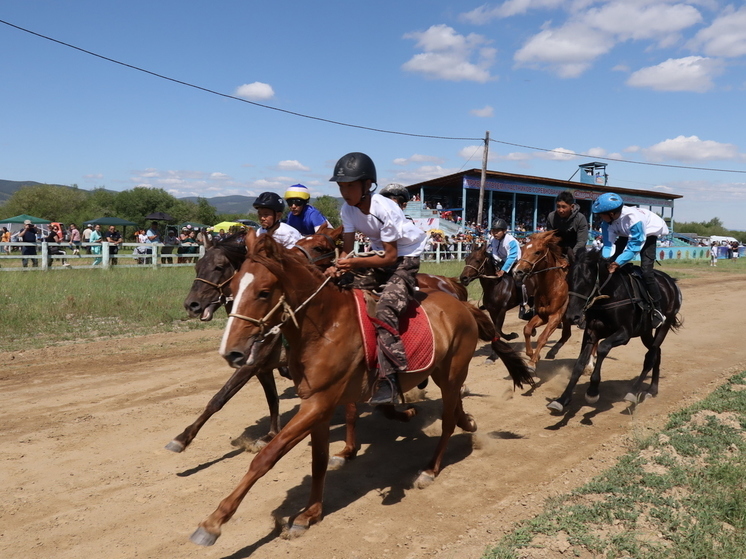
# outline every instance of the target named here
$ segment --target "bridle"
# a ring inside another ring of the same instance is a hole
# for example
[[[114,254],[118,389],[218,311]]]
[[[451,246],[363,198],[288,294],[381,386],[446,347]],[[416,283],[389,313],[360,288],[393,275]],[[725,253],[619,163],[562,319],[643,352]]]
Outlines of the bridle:
[[[565,269],[566,267],[561,265],[559,266],[553,266],[545,268],[539,270],[535,270],[536,266],[542,261],[548,258],[549,252],[549,248],[547,248],[542,256],[536,260],[532,262],[525,258],[520,258],[518,262],[524,262],[530,266],[530,270],[526,273],[524,279],[534,275],[552,270],[561,269]]]
[[[491,257],[491,255],[487,253],[485,248],[485,256],[478,268],[471,264],[465,263],[464,268],[470,268],[476,271],[476,279],[497,279],[501,276],[493,275],[485,275],[484,270],[487,262]]]
[[[230,277],[221,283],[215,283],[200,277],[195,277],[194,282],[202,282],[215,288],[218,293],[218,298],[214,301],[210,302],[208,306],[216,304],[219,306],[226,305],[226,307],[233,301],[233,297],[224,291],[225,286],[230,283],[237,273],[236,269]]]
[[[303,238],[306,238],[316,236],[323,236],[331,246],[335,248],[331,251],[315,257],[313,257],[309,251],[302,246],[296,245],[294,248],[298,249],[309,261],[309,263],[314,264],[319,261],[331,257],[333,257],[330,265],[333,265],[339,257],[339,250],[335,241],[330,236],[323,233],[314,233]]]

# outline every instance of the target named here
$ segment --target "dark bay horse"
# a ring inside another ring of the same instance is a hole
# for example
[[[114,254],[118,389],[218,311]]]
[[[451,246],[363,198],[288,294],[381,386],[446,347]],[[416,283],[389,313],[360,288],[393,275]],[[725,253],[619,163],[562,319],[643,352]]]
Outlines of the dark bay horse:
[[[503,339],[510,340],[517,338],[517,333],[506,334],[501,332],[507,311],[519,305],[523,299],[512,274],[505,274],[501,279],[496,276],[497,271],[494,260],[487,251],[487,244],[483,244],[475,249],[466,257],[465,264],[460,276],[461,285],[468,286],[474,279],[479,279],[483,292],[483,303],[493,322],[496,330]],[[495,354],[489,358],[495,360]]]
[[[570,300],[567,315],[573,323],[585,325],[581,351],[566,389],[560,397],[547,405],[551,411],[561,413],[569,406],[574,389],[595,345],[597,345],[597,356],[586,395],[586,402],[593,404],[598,402],[601,367],[604,360],[612,348],[627,344],[633,337],[640,337],[647,350],[644,359],[643,370],[624,399],[634,404],[640,403],[649,397],[657,396],[661,359],[661,346],[669,331],[675,330],[681,326],[679,315],[682,303],[682,294],[674,279],[659,270],[654,271],[662,296],[661,304],[665,320],[658,329],[653,328],[644,287],[638,287],[628,271],[635,268],[630,265],[622,267],[612,274],[608,272],[609,261],[601,256],[600,251],[578,250],[569,273]],[[647,375],[652,369],[652,379],[648,389],[644,391],[643,384]]]
[[[352,291],[340,289],[303,258],[277,244],[271,237],[264,235],[258,240],[251,230],[246,237],[248,257],[231,284],[236,294],[232,313],[223,336],[220,352],[233,367],[241,367],[253,352],[255,344],[267,333],[280,330],[288,340],[288,358],[291,372],[301,403],[297,413],[253,459],[247,472],[232,493],[222,500],[218,508],[203,521],[191,539],[197,544],[212,545],[220,535],[222,525],[232,517],[252,486],[274,466],[278,460],[310,434],[312,451],[312,483],[308,505],[292,522],[288,535],[299,535],[322,517],[322,500],[329,450],[329,428],[333,410],[337,405],[366,401],[371,393],[375,375],[367,370],[362,337],[358,328],[355,295]],[[466,377],[479,333],[478,315],[490,323],[478,309],[441,291],[422,290],[417,296],[433,327],[434,359],[431,367],[423,371],[399,375],[401,387],[406,392],[430,376],[440,388],[442,396],[442,434],[432,458],[415,482],[416,487],[424,487],[432,483],[439,472],[447,444],[456,426],[470,432],[476,431],[476,422],[464,411],[459,391]],[[512,365],[506,362],[515,384],[531,383],[531,377],[520,360]]]
[[[530,360],[529,367],[535,369],[540,357],[540,351],[557,328],[562,325],[561,338],[546,355],[546,359],[554,359],[561,348],[571,336],[571,322],[563,318],[568,304],[568,286],[566,278],[570,262],[563,256],[558,237],[551,231],[532,234],[521,250],[521,258],[513,269],[513,273],[517,282],[533,281],[532,289],[536,314],[527,323],[524,328],[524,334],[526,346],[526,353]],[[542,325],[547,325],[537,339],[535,350],[531,344],[531,338]]]

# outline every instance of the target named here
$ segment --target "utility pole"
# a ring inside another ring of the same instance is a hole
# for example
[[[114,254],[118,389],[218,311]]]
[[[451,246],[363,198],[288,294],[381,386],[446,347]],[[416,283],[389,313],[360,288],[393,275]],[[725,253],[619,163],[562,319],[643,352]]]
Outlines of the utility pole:
[[[484,195],[486,179],[486,174],[488,157],[490,132],[486,130],[486,135],[484,141],[484,145],[482,165],[480,185],[477,222],[477,226],[481,229],[484,204]]]

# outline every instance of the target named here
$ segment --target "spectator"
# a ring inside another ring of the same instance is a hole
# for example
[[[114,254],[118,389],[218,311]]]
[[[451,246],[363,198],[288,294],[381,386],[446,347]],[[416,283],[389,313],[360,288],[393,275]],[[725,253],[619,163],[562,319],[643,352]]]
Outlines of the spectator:
[[[2,234],[0,237],[0,242],[5,243],[10,243],[11,235],[10,231],[6,227],[2,227]],[[10,254],[12,248],[8,245],[3,247],[3,253]]]
[[[176,234],[176,230],[172,228],[168,228],[166,236],[164,240],[164,245],[163,249],[162,254],[172,254],[175,246],[176,248],[180,243],[179,237]],[[169,256],[161,259],[162,263],[173,264],[173,258]]]
[[[107,233],[105,238],[109,245],[109,252],[111,259],[111,264],[115,266],[118,262],[116,256],[119,252],[119,248],[122,242],[122,238],[121,234],[117,231],[114,225],[110,225]]]
[[[151,227],[147,230],[146,235],[148,240],[147,242],[152,244],[161,242],[159,226],[157,221],[151,221]]]
[[[717,241],[713,241],[711,246],[710,249],[710,266],[714,266],[715,267],[717,266],[718,254],[718,243]]]
[[[53,224],[50,227],[49,232],[45,239],[47,245],[47,263],[48,267],[52,267],[54,258],[51,258],[55,255],[66,255],[65,251],[60,247],[58,245],[64,240],[60,226]],[[62,266],[70,266],[65,259],[62,260]]]
[[[34,243],[34,246],[23,246],[21,249],[22,256],[37,256],[36,242],[37,240],[37,229],[30,220],[24,220],[24,227],[19,236],[19,242],[28,243]],[[31,260],[32,266],[37,268],[39,264],[37,258],[22,258],[22,267],[28,267],[28,261]]]
[[[70,226],[69,239],[72,250],[73,248],[72,255],[76,255],[80,257],[81,238],[81,234],[77,227],[75,223],[71,223]]]
[[[321,212],[309,203],[310,197],[310,193],[307,187],[301,184],[296,184],[288,188],[284,195],[286,201],[290,212],[287,217],[287,224],[292,227],[298,230],[302,236],[312,235],[323,225],[331,226],[327,219],[323,216]]]
[[[91,246],[86,243],[91,243],[90,238],[93,231],[91,224],[87,224],[86,227],[82,233],[82,239],[84,244],[86,244],[85,249],[86,254],[92,254]]]
[[[93,266],[100,264],[102,260],[101,255],[100,257],[102,248],[100,243],[102,239],[101,228],[100,224],[96,224],[90,236],[90,243],[94,244],[91,248],[91,253],[97,256],[93,262]]]

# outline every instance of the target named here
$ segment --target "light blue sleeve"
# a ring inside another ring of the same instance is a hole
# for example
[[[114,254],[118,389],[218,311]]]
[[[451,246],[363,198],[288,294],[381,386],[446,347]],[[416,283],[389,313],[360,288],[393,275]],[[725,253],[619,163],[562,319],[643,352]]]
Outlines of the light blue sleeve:
[[[622,253],[615,261],[621,266],[633,260],[639,253],[646,240],[644,222],[640,221],[632,225],[630,229],[630,235],[625,249]]]
[[[519,247],[518,242],[514,240],[509,243],[508,247],[507,256],[505,261],[501,269],[506,272],[508,272],[518,258],[519,252]]]
[[[610,258],[612,254],[612,250],[613,242],[610,238],[609,231],[609,224],[605,222],[602,222],[601,227],[602,243],[603,241],[602,252],[602,256],[605,258]]]

